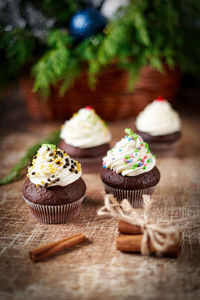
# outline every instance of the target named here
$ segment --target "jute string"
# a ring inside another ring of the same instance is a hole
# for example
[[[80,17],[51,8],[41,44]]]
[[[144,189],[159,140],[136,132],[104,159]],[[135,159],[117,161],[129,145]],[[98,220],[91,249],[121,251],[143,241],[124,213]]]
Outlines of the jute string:
[[[177,220],[173,221],[169,221],[167,225],[158,224],[154,224],[150,219],[151,208],[153,200],[151,199],[149,195],[143,195],[144,207],[142,215],[140,210],[134,209],[129,202],[125,199],[120,203],[110,194],[106,194],[104,200],[106,205],[98,211],[98,216],[111,216],[115,218],[136,226],[140,226],[143,233],[143,236],[141,246],[141,253],[144,255],[149,255],[151,252],[150,247],[150,243],[155,249],[158,255],[159,254],[165,253],[168,248],[180,242],[180,232],[177,228],[170,226],[176,223],[185,222],[186,219]],[[200,216],[196,217],[196,215],[194,219],[196,219]]]

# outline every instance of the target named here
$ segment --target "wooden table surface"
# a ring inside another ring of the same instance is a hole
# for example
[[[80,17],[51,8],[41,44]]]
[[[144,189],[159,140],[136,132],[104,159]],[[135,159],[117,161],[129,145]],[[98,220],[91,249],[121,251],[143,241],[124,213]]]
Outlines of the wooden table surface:
[[[1,187],[0,210],[0,299],[98,299],[122,299],[126,300],[149,299],[197,299],[200,295],[200,246],[199,224],[191,220],[183,232],[183,244],[182,251],[178,259],[147,257],[139,255],[121,253],[115,249],[115,238],[118,234],[116,220],[108,218],[99,218],[96,213],[97,209],[103,205],[102,185],[98,174],[83,174],[87,187],[87,192],[80,214],[77,219],[66,224],[56,225],[48,225],[37,222],[30,215],[28,208],[22,198],[21,190],[24,179]],[[161,180],[154,194],[155,203],[153,207],[153,215],[156,220],[167,220],[179,218],[186,218],[200,212],[200,194],[199,185],[200,163],[200,147],[199,136],[200,122],[197,116],[184,114],[183,119],[183,134],[177,157],[157,159],[157,164],[161,172]],[[5,175],[24,153],[27,148],[56,128],[59,124],[40,124],[28,122],[26,126],[12,128],[2,136],[0,147],[1,163],[0,176]],[[85,233],[91,241],[43,262],[33,263],[28,256],[28,251],[33,248],[57,239],[79,232]],[[109,124],[113,135],[113,142],[121,138],[125,127],[134,127],[134,118]]]

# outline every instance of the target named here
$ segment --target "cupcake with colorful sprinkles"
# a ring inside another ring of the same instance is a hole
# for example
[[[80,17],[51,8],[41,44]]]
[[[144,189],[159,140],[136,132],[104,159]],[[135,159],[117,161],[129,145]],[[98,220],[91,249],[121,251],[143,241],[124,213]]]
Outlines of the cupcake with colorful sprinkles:
[[[132,132],[132,130],[127,128],[124,132],[128,134],[118,142],[115,145],[112,149],[107,152],[107,156],[103,157],[103,166],[101,170],[101,177],[106,193],[111,193],[120,201],[127,198],[133,207],[142,207],[143,203],[142,197],[145,193],[151,195],[153,192],[160,179],[160,173],[156,166],[156,157],[150,152],[148,144],[144,142],[140,136]]]
[[[73,158],[80,161],[84,172],[97,172],[101,167],[102,158],[110,148],[110,144],[111,136],[110,132],[106,124],[95,112],[91,107],[86,107],[81,109],[76,113],[73,116],[70,120],[66,121],[62,128],[60,138],[61,136],[61,141],[59,147],[65,151]]]
[[[70,158],[68,154],[58,148],[54,145],[48,144],[43,144],[29,166],[27,177],[28,177],[23,186],[23,196],[25,201],[29,207],[31,214],[39,221],[46,223],[63,223],[75,217],[79,214],[80,208],[86,191],[86,187],[85,183],[81,177],[82,173],[80,163]]]
[[[165,98],[159,97],[148,105],[146,107],[138,116],[136,119],[136,126],[137,132],[145,141],[149,143],[150,148],[152,152],[160,156],[168,156],[174,155],[177,149],[178,143],[181,136],[181,122],[179,114],[174,110],[169,102]]]

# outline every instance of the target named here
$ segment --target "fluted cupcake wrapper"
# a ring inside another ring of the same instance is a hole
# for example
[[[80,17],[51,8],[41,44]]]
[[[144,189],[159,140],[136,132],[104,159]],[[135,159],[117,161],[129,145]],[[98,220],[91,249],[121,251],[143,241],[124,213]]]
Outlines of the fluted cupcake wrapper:
[[[81,163],[81,166],[83,173],[94,173],[99,172],[101,167],[102,167],[102,160],[103,158],[106,154],[100,156],[91,158],[85,158],[73,157],[73,159],[74,159]]]
[[[39,221],[45,223],[52,224],[65,223],[70,220],[78,216],[79,212],[80,212],[81,204],[85,196],[83,196],[83,197],[76,201],[63,205],[54,205],[56,206],[44,205],[36,204],[31,202],[24,197],[23,197],[30,210],[32,216]]]
[[[174,141],[176,142],[168,143],[148,143],[149,145],[150,151],[154,154],[155,154],[159,157],[164,157],[177,155],[176,154],[179,145],[179,141]]]
[[[156,186],[151,187],[143,189],[134,190],[130,190],[120,189],[109,186],[104,183],[103,182],[104,188],[106,193],[111,193],[120,203],[123,199],[127,199],[134,208],[143,207],[143,195],[151,195],[154,191]]]

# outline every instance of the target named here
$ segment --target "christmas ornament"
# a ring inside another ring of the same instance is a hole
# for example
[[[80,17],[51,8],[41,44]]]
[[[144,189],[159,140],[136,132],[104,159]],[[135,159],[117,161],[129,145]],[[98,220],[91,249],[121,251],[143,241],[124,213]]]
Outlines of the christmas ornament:
[[[106,20],[104,16],[95,8],[94,7],[90,7],[90,8],[85,9],[78,12],[73,16],[70,22],[69,29],[71,34],[75,39],[80,40],[91,36],[94,35],[103,30],[106,24]]]
[[[101,11],[102,14],[108,19],[112,19],[114,18],[117,11],[120,7],[125,7],[130,4],[130,0],[105,0],[105,1],[102,6]]]

